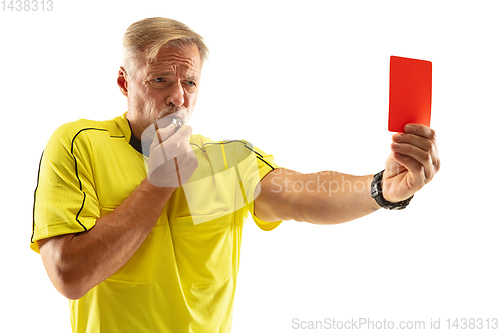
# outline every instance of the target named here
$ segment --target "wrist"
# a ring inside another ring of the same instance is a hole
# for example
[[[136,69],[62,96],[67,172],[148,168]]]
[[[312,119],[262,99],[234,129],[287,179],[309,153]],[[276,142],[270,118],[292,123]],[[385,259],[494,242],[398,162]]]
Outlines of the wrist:
[[[398,210],[405,209],[413,197],[413,195],[405,200],[397,202],[391,202],[386,200],[383,195],[382,186],[383,174],[385,170],[382,171],[374,175],[371,186],[371,194],[372,198],[376,201],[379,206],[386,209],[394,210]]]
[[[149,181],[147,177],[141,182],[140,186],[141,188],[149,197],[153,198],[157,198],[161,200],[166,202],[177,188],[178,187],[163,187],[154,185],[150,182]]]

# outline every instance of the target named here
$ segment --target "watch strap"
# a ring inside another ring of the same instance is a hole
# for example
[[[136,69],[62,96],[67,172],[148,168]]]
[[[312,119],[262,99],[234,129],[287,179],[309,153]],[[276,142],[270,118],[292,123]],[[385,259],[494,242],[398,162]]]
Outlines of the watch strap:
[[[388,201],[384,199],[382,189],[382,184],[383,174],[385,170],[383,170],[375,175],[374,176],[371,185],[371,195],[379,205],[380,207],[391,210],[401,210],[406,208],[413,197],[413,195],[407,199],[399,202],[393,203]]]

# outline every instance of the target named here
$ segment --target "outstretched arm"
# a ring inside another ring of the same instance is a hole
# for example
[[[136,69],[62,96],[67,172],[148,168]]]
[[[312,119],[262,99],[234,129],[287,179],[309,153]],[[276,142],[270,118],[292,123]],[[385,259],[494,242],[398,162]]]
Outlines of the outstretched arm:
[[[370,187],[373,175],[363,176],[355,176],[329,171],[307,174],[303,174],[287,169],[276,169],[265,177],[261,182],[261,192],[255,201],[255,213],[258,218],[265,221],[292,220],[317,224],[335,224],[350,221],[368,214],[381,208],[371,196]]]
[[[255,213],[258,218],[266,221],[289,220],[303,221],[318,224],[334,224],[350,221],[378,210],[379,206],[371,196],[371,182],[374,175],[356,176],[329,171],[310,174],[302,174],[288,169],[276,169],[265,177],[261,182],[261,193],[255,200]],[[396,202],[407,199],[429,182],[441,167],[436,146],[435,132],[426,126],[417,124],[412,124],[405,127],[405,132],[395,134],[391,146],[392,151],[386,162],[386,169],[382,183],[384,197],[387,201]]]

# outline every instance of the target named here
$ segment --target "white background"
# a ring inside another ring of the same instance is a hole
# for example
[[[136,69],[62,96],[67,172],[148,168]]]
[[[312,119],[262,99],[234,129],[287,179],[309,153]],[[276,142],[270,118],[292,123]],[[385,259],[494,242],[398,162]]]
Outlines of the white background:
[[[433,112],[431,125],[437,133],[442,169],[432,182],[416,195],[408,209],[400,212],[380,211],[360,220],[336,226],[317,226],[288,220],[272,232],[262,232],[248,219],[242,247],[242,258],[234,309],[233,332],[293,332],[292,319],[308,320],[367,318],[374,320],[424,320],[441,318],[441,329],[445,328],[446,318],[500,318],[499,219],[497,215],[500,187],[498,175],[498,145],[500,74],[498,39],[500,31],[499,11],[495,1],[287,1],[207,2],[189,1],[53,1],[53,11],[23,12],[0,11],[0,106],[2,121],[2,176],[1,305],[0,332],[70,332],[68,301],[51,286],[39,256],[29,249],[32,221],[32,204],[40,155],[51,133],[63,123],[81,118],[106,120],[126,112],[126,101],[115,84],[121,60],[121,37],[129,24],[150,16],[170,17],[185,23],[204,36],[211,53],[205,67],[196,111],[191,122],[195,132],[217,139],[246,139],[275,157],[278,164],[304,173],[331,170],[354,174],[371,174],[382,170],[389,151],[391,133],[387,131],[389,56],[396,55],[433,61]]]

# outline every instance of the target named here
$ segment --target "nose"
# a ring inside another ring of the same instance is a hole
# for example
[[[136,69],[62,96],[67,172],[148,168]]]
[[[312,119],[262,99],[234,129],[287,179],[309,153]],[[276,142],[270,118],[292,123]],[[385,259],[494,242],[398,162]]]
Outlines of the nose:
[[[179,79],[175,84],[172,85],[171,90],[166,100],[166,104],[168,105],[172,104],[176,106],[182,106],[184,103],[184,91],[181,83]]]

